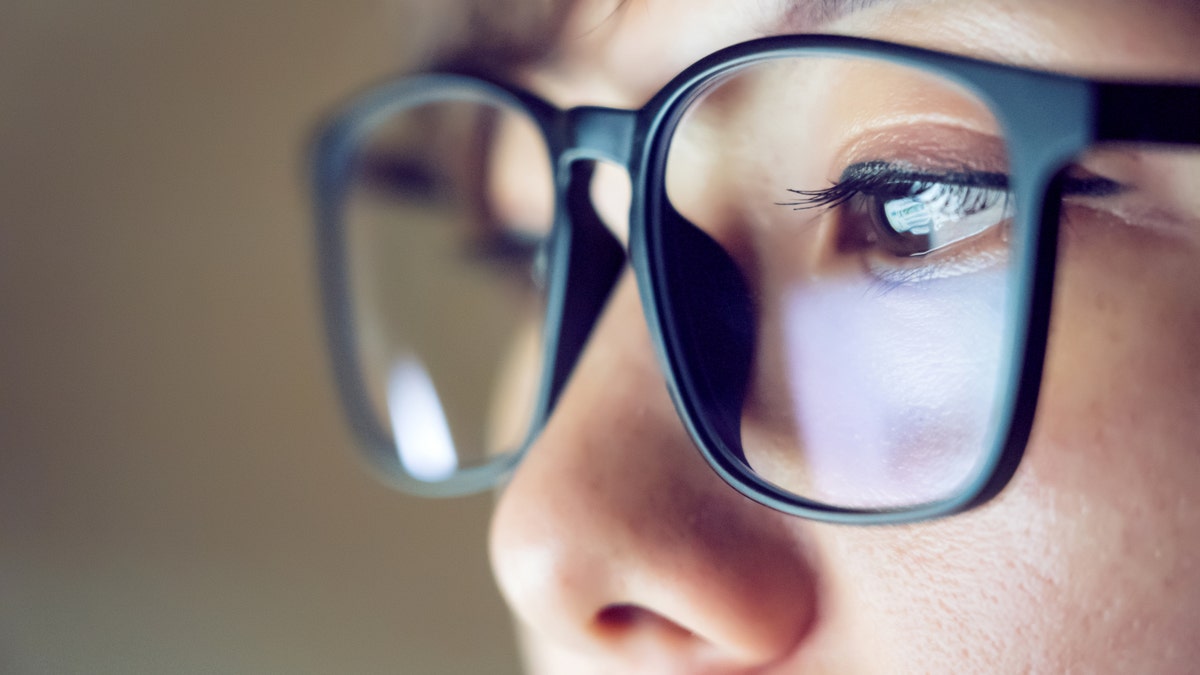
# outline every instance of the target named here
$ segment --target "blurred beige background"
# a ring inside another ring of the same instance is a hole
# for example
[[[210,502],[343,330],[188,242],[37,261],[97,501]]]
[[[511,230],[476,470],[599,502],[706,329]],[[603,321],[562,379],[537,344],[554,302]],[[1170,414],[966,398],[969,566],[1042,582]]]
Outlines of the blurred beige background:
[[[356,90],[399,70],[454,21],[442,3],[425,2],[414,11],[401,0],[314,3],[277,0],[152,3],[39,1],[7,4],[0,12],[0,590],[0,672],[9,675],[88,673],[351,673],[515,673],[516,659],[507,618],[486,569],[485,540],[489,499],[423,503],[389,491],[367,474],[337,410],[320,330],[304,169],[304,144],[320,114]]]

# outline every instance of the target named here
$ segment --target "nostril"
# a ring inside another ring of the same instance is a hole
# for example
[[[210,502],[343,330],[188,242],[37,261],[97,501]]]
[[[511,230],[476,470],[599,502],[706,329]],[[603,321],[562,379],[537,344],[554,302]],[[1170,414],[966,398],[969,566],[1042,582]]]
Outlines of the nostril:
[[[596,614],[593,621],[593,636],[603,647],[604,651],[621,665],[621,672],[653,673],[657,675],[740,672],[748,665],[756,665],[760,659],[748,659],[720,645],[714,643],[665,615],[637,604],[621,603],[607,605]]]
[[[597,627],[604,632],[623,632],[639,620],[639,615],[646,611],[631,604],[615,604],[603,608],[596,616]]]
[[[695,636],[692,632],[680,625],[652,611],[636,605],[623,603],[608,605],[598,612],[594,620],[596,631],[601,635],[610,639],[618,639],[640,633],[655,633],[662,637],[668,637],[678,640],[686,640]]]

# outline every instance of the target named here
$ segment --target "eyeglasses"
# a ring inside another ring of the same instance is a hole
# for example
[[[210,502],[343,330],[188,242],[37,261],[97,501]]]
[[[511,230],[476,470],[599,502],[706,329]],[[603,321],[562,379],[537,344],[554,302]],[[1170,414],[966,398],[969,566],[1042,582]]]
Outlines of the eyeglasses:
[[[736,45],[697,62],[637,111],[588,107],[560,110],[533,95],[488,79],[456,73],[413,77],[370,92],[329,124],[317,142],[314,168],[320,266],[327,325],[341,399],[369,457],[399,489],[422,495],[455,495],[486,489],[510,473],[549,418],[622,269],[631,264],[670,395],[696,446],[716,472],[738,491],[774,509],[817,520],[861,524],[907,522],[949,515],[980,505],[1004,489],[1020,462],[1034,420],[1046,348],[1060,229],[1118,213],[1150,213],[1200,224],[1200,206],[1181,195],[1149,187],[1150,177],[1166,172],[1200,189],[1200,85],[1086,80],[871,40],[830,36],[781,36]],[[597,163],[625,169],[633,187],[626,248],[600,216],[604,189]]]

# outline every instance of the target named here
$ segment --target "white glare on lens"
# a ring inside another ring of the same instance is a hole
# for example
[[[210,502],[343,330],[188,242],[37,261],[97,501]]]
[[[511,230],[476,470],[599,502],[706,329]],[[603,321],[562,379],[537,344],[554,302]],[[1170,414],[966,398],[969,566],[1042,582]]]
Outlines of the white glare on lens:
[[[457,468],[457,458],[450,430],[434,386],[422,365],[415,358],[405,358],[392,367],[388,382],[388,407],[399,457],[406,470],[417,479],[432,482],[447,479]]]

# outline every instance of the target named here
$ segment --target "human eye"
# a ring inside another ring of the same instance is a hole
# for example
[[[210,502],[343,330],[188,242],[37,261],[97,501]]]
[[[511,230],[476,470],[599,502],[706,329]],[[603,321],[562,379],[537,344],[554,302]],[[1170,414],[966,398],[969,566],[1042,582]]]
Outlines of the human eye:
[[[917,281],[947,277],[984,269],[1002,261],[1015,211],[1008,173],[964,168],[928,169],[906,161],[872,160],[850,164],[831,186],[818,189],[788,189],[796,198],[780,204],[798,210],[822,210],[834,217],[838,231],[835,238],[839,252],[862,254],[869,270],[886,281]],[[1073,168],[1064,179],[1062,197],[1105,197],[1121,192],[1124,188],[1114,181]]]
[[[392,213],[398,227],[412,228],[435,227],[448,216],[459,224],[441,236],[453,235],[452,255],[456,262],[531,291],[540,291],[544,288],[546,235],[544,227],[535,227],[509,220],[493,205],[481,175],[482,162],[473,159],[471,169],[464,171],[461,165],[449,165],[443,156],[407,152],[397,152],[384,147],[366,155],[359,162],[359,183],[372,193],[374,202],[387,205],[386,210]],[[446,204],[454,204],[453,214],[444,213]]]
[[[930,169],[899,161],[872,160],[850,164],[830,187],[816,189],[788,189],[796,198],[783,204],[797,210],[821,209],[829,212],[836,221],[838,250],[844,253],[854,252],[865,255],[872,271],[886,277],[901,274],[911,277],[915,271],[923,270],[926,274],[939,271],[936,267],[950,260],[960,262],[970,250],[981,263],[987,263],[987,255],[981,259],[985,240],[999,242],[1006,237],[1013,215],[1013,203],[1008,176],[1004,173],[966,169]],[[955,269],[960,272],[964,269],[960,263]]]
[[[332,182],[339,199],[334,243],[325,250],[338,276],[333,286],[350,341],[346,359],[362,389],[375,427],[396,451],[401,474],[420,482],[453,484],[460,472],[483,467],[521,447],[532,427],[542,371],[547,241],[551,240],[554,192],[551,159],[541,128],[528,113],[464,80],[462,85],[390,102],[390,106],[365,117],[348,140]]]
[[[468,260],[484,264],[491,270],[532,290],[541,291],[545,289],[547,265],[547,237],[529,231],[525,229],[503,224],[492,224],[483,235],[479,235],[462,251]]]

